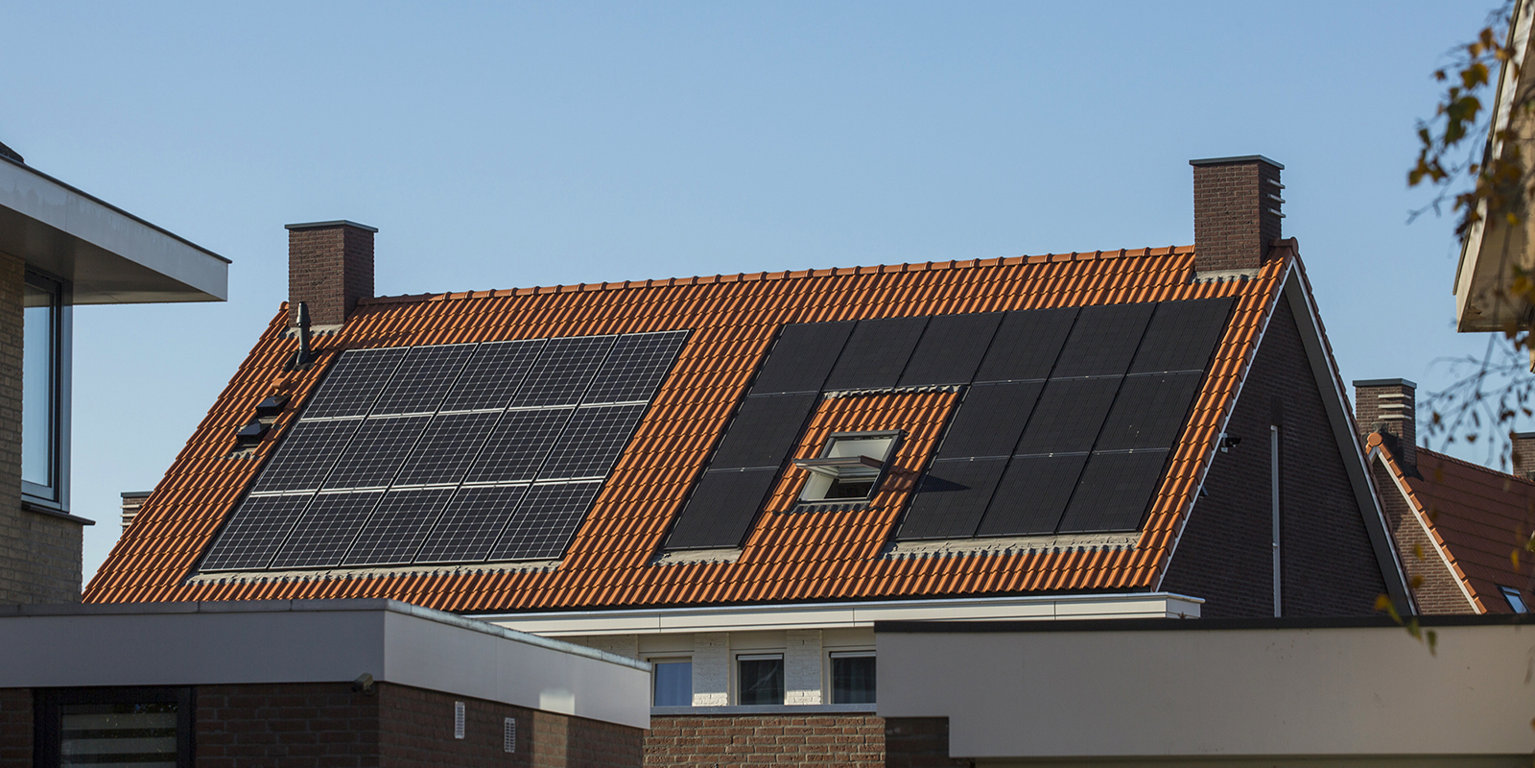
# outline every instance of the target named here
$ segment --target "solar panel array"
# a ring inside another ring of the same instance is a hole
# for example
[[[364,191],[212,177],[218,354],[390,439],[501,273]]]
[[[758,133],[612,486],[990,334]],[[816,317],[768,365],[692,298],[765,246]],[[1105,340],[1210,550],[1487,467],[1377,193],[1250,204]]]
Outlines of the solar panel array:
[[[960,385],[964,394],[896,532],[897,540],[914,540],[1138,530],[1231,311],[1231,299],[1199,300],[790,325],[784,327],[667,539],[668,549],[735,547],[744,539],[823,393],[835,390]]]
[[[211,546],[200,567],[202,572],[496,562],[559,557],[580,525],[686,340],[687,331],[346,351],[338,359]]]

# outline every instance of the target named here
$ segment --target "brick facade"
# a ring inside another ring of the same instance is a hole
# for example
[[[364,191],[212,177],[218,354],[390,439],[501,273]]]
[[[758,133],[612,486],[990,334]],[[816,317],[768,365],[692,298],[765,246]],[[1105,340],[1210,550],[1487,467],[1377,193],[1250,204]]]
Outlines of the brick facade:
[[[1382,501],[1382,507],[1419,610],[1423,614],[1461,614],[1474,613],[1475,609],[1463,592],[1456,577],[1441,558],[1437,544],[1433,542],[1420,524],[1390,473],[1379,461],[1371,461],[1371,470]]]
[[[1357,427],[1366,435],[1375,431],[1392,438],[1390,445],[1394,454],[1408,470],[1415,467],[1417,450],[1415,422],[1416,409],[1415,396],[1416,383],[1403,379],[1354,381],[1356,421]]]
[[[322,223],[286,225],[289,232],[289,309],[294,312],[301,301],[307,305],[312,324],[322,326],[342,324],[359,299],[374,296],[374,235],[376,229],[349,222],[326,222]]]
[[[779,765],[790,766],[808,765],[853,768],[874,768],[888,765],[903,768],[948,768],[971,765],[970,761],[948,758],[948,721],[944,718],[901,718],[887,720],[872,714],[822,714],[747,714],[654,716],[645,738],[644,763],[647,768],[691,766]]]
[[[1271,244],[1282,236],[1279,195],[1281,166],[1261,157],[1191,160],[1194,170],[1194,191],[1196,272],[1257,269],[1267,255]]]
[[[1343,462],[1353,460],[1339,451],[1289,303],[1280,300],[1227,427],[1227,434],[1242,441],[1225,453],[1218,453],[1204,483],[1205,497],[1197,501],[1162,584],[1163,590],[1206,598],[1202,617],[1273,617],[1270,425],[1280,426],[1280,487],[1281,599],[1283,616],[1338,616],[1374,614],[1373,601],[1387,589]]]

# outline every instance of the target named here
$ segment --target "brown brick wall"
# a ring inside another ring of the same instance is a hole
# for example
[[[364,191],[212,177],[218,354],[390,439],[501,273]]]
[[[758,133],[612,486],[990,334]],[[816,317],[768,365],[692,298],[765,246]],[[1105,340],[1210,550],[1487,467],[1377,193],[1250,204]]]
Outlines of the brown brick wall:
[[[1391,439],[1390,445],[1394,454],[1408,468],[1416,467],[1415,384],[1404,379],[1355,381],[1355,422],[1364,437],[1377,430]]]
[[[354,693],[346,683],[296,684],[201,686],[195,692],[194,748],[199,768],[242,768],[246,766],[306,765],[357,768],[381,765],[379,748],[380,698]]]
[[[0,689],[0,766],[32,766],[33,733],[32,693],[29,689]]]
[[[1458,579],[1440,557],[1438,549],[1418,522],[1389,472],[1378,462],[1372,462],[1371,467],[1388,525],[1391,529],[1398,553],[1420,612],[1426,614],[1468,614],[1476,612],[1460,588]]]
[[[338,224],[328,226],[290,225],[289,244],[290,307],[295,311],[299,302],[305,302],[309,310],[311,322],[316,325],[340,325],[360,298],[372,297],[374,293],[374,232],[355,226]]]
[[[1268,208],[1279,206],[1267,200],[1267,194],[1280,189],[1268,181],[1279,182],[1280,169],[1263,161],[1249,160],[1215,165],[1194,161],[1194,188],[1196,271],[1203,272],[1223,270],[1256,269],[1267,254],[1269,246],[1281,236],[1281,219],[1267,212]]]
[[[0,604],[31,603],[67,603],[80,601],[82,561],[82,529],[79,523],[26,510],[21,507],[21,415],[24,260],[0,252]]]
[[[1372,615],[1375,598],[1386,591],[1384,580],[1333,435],[1288,302],[1280,301],[1226,430],[1243,441],[1226,453],[1218,453],[1205,482],[1206,496],[1197,501],[1162,585],[1165,590],[1205,598],[1203,617],[1272,616],[1270,424],[1280,423],[1282,592],[1283,616]]]
[[[678,766],[792,765],[843,766],[850,768],[874,768],[885,764],[886,744],[886,722],[873,714],[765,714],[761,715],[699,715],[653,716],[644,743],[644,765],[650,768]],[[947,750],[946,733],[943,748]]]

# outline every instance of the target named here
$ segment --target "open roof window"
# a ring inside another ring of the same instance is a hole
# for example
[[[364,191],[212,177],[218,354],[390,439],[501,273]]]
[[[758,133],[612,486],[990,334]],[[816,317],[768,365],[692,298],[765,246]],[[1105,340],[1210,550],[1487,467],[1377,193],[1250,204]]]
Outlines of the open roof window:
[[[799,459],[794,462],[796,466],[809,471],[811,475],[799,499],[806,502],[861,501],[870,497],[894,448],[900,432],[837,433],[830,437],[819,458]]]

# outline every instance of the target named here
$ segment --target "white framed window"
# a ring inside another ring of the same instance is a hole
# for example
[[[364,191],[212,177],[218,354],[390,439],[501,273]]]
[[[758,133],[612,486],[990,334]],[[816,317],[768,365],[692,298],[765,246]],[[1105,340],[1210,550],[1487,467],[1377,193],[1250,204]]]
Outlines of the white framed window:
[[[70,313],[68,284],[29,270],[24,280],[22,368],[22,489],[25,500],[61,511],[68,507],[70,353]]]
[[[872,650],[833,652],[829,654],[830,703],[835,704],[870,704],[875,702],[876,688],[876,658]]]
[[[780,653],[770,654],[741,654],[736,657],[737,687],[737,705],[784,705],[785,699],[784,656]]]
[[[652,682],[652,706],[692,706],[692,662],[690,658],[682,657],[650,658],[653,669]]]
[[[1499,585],[1499,589],[1511,608],[1516,613],[1529,613],[1530,611],[1521,594],[1517,589],[1511,587]]]
[[[831,435],[818,458],[796,460],[794,465],[811,472],[799,499],[805,502],[844,502],[865,500],[871,497],[900,436],[898,431],[885,432],[841,433]]]

